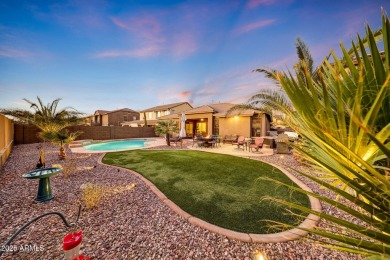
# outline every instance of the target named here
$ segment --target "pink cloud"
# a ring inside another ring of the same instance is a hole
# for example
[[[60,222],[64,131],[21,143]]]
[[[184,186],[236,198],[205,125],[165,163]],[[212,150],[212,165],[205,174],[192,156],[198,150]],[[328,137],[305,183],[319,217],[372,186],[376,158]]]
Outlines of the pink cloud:
[[[114,50],[106,51],[96,54],[95,57],[100,58],[113,58],[117,57],[138,58],[155,56],[159,54],[161,50],[158,46],[148,46],[150,47],[138,48],[140,49],[126,50]]]
[[[237,35],[247,33],[254,30],[268,26],[272,24],[277,20],[273,19],[269,19],[267,20],[262,20],[245,25],[238,28],[233,31],[234,34]]]
[[[195,52],[198,49],[194,34],[188,33],[180,33],[173,36],[173,38],[172,53],[176,56],[183,57]]]
[[[187,90],[189,91],[185,91],[180,93],[176,95],[177,97],[182,99],[186,99],[192,95],[193,93],[193,91],[191,90]]]
[[[262,5],[270,5],[277,1],[275,0],[249,0],[247,3],[246,7],[250,9],[256,8],[257,6]]]

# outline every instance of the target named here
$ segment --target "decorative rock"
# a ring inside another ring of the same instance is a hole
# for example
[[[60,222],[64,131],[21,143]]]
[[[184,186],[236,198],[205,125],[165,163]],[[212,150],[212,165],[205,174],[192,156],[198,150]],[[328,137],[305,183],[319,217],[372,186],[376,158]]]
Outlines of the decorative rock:
[[[307,240],[278,243],[257,244],[236,241],[193,225],[184,218],[176,214],[167,206],[135,175],[124,170],[96,164],[101,154],[73,154],[68,150],[68,159],[73,159],[78,169],[66,179],[62,174],[52,178],[51,183],[55,199],[48,203],[31,204],[37,188],[20,175],[34,168],[36,163],[36,144],[30,145],[15,145],[12,154],[0,171],[0,241],[4,242],[19,228],[29,220],[41,214],[51,211],[61,211],[71,223],[76,216],[78,202],[81,198],[81,185],[90,182],[108,187],[115,188],[137,183],[137,187],[107,197],[97,208],[82,211],[77,227],[67,229],[58,217],[47,217],[33,224],[19,235],[12,244],[18,246],[31,244],[44,247],[44,251],[22,252],[6,252],[1,259],[63,259],[63,253],[60,247],[63,237],[69,232],[82,229],[84,236],[81,250],[83,254],[94,259],[170,259],[174,258],[185,259],[251,259],[256,249],[265,252],[270,259],[359,259],[356,255],[335,251],[317,246]],[[309,172],[306,168],[298,164],[291,155],[285,155],[282,161],[278,155],[254,158],[278,165],[286,164]],[[45,144],[46,164],[64,163],[58,160],[58,147]],[[303,178],[295,176],[310,187],[314,192],[332,198],[336,195]],[[355,223],[356,220],[327,205],[322,205],[324,211]],[[326,221],[320,221],[319,228],[331,229]],[[183,148],[162,146],[153,149],[187,149],[184,144]]]

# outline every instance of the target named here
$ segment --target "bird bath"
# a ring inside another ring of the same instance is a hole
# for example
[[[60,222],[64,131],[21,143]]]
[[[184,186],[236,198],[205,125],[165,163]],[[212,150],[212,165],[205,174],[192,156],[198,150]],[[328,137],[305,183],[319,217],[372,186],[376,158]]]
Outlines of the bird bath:
[[[37,169],[29,172],[22,175],[22,177],[29,179],[39,179],[38,193],[35,202],[38,203],[48,201],[54,198],[52,194],[52,192],[50,182],[50,177],[55,175],[61,172],[63,170],[60,168],[44,168],[40,169]]]

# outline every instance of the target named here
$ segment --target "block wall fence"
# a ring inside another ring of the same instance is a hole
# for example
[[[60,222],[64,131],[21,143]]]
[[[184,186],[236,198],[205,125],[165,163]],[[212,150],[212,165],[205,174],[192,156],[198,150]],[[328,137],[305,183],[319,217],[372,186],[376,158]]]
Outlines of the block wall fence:
[[[90,139],[99,140],[120,139],[135,138],[139,138],[156,137],[154,127],[143,127],[101,126],[74,126],[66,128],[71,132],[80,131],[84,133],[78,137],[77,140]],[[15,124],[14,129],[14,144],[28,144],[41,142],[41,140],[37,137],[39,130],[35,127],[17,124]]]

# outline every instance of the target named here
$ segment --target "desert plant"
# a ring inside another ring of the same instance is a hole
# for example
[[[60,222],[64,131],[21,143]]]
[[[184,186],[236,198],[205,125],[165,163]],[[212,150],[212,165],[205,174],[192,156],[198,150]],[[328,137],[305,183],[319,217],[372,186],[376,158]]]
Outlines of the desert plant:
[[[166,121],[161,121],[156,125],[155,129],[155,133],[158,135],[165,135],[167,145],[170,146],[170,134],[175,133],[177,133],[179,130],[177,123],[172,121],[173,120],[170,120]]]
[[[56,99],[52,102],[45,105],[41,99],[37,97],[38,102],[35,103],[27,99],[22,99],[28,103],[33,111],[20,109],[0,109],[1,113],[11,116],[16,119],[18,123],[34,125],[42,131],[38,134],[43,140],[52,142],[60,145],[60,158],[66,158],[66,153],[64,156],[64,149],[63,144],[76,137],[81,134],[80,132],[72,133],[62,130],[67,127],[78,124],[83,121],[80,117],[82,113],[70,107],[66,107],[60,110],[56,110],[61,99]]]
[[[352,43],[353,55],[349,54],[344,45],[340,44],[343,56],[340,60],[331,50],[332,63],[326,58],[315,72],[311,73],[306,59],[300,59],[299,66],[294,66],[294,72],[272,71],[273,75],[284,92],[263,94],[257,101],[261,104],[279,109],[286,115],[285,119],[303,138],[303,143],[293,146],[311,165],[321,177],[315,176],[293,169],[298,173],[306,177],[337,194],[339,201],[301,190],[301,192],[315,197],[355,218],[358,222],[353,222],[324,213],[317,212],[307,208],[275,198],[267,199],[317,215],[325,219],[340,231],[336,233],[325,229],[304,229],[312,233],[331,239],[327,246],[360,254],[390,257],[390,180],[389,176],[390,138],[390,21],[383,11],[382,16],[382,33],[384,53],[380,52],[375,39],[379,35],[374,33],[368,25],[366,29],[366,43],[358,36],[357,45]],[[283,105],[282,101],[288,100],[288,105]]]
[[[65,160],[66,158],[65,145],[70,143],[75,140],[78,136],[82,134],[83,133],[80,131],[71,133],[70,134],[68,129],[62,129],[62,130],[54,132],[48,131],[43,131],[39,133],[39,137],[43,139],[52,143],[60,146],[59,159],[61,160]]]
[[[91,209],[97,206],[101,201],[106,192],[104,188],[100,185],[92,184],[93,183],[89,183],[82,185],[82,201],[84,202],[85,206],[87,209]]]
[[[71,159],[66,161],[62,164],[53,164],[52,167],[61,168],[62,170],[62,172],[65,178],[67,178],[72,174],[76,172],[77,168],[77,166],[75,158],[71,158]]]
[[[82,185],[82,201],[84,202],[85,206],[87,209],[91,209],[97,207],[103,198],[104,197],[121,193],[125,191],[134,189],[137,185],[134,183],[127,185],[123,186],[119,186],[109,187],[101,185],[89,183],[87,183]]]

